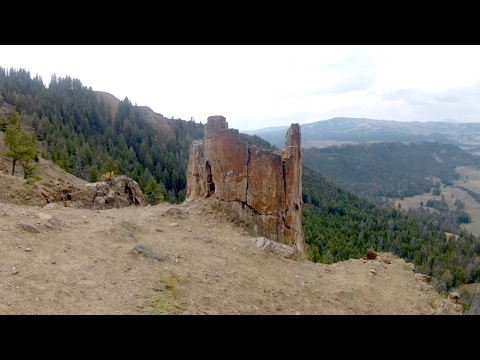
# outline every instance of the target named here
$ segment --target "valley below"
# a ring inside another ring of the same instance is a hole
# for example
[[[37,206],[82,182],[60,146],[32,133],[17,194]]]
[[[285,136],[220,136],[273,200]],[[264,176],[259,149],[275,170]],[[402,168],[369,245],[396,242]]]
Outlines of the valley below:
[[[471,222],[466,224],[462,222],[461,228],[466,230],[475,235],[480,237],[480,204],[470,195],[465,191],[456,186],[460,186],[480,194],[480,171],[474,167],[470,166],[460,166],[455,169],[460,175],[460,179],[454,181],[453,186],[440,186],[441,194],[435,197],[431,192],[411,197],[397,198],[393,199],[395,205],[400,204],[402,209],[407,209],[410,207],[416,208],[421,206],[422,201],[425,209],[428,200],[434,200],[439,199],[443,196],[450,210],[455,210],[455,200],[460,200],[465,204],[464,211],[468,213],[471,217]],[[429,211],[434,212],[439,211],[429,206]]]

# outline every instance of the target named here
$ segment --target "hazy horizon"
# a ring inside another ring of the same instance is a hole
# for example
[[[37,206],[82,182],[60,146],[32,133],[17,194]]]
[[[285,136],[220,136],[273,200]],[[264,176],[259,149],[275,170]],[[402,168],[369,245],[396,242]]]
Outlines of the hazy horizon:
[[[293,122],[302,124],[339,117],[378,119],[396,121],[442,121],[453,118],[456,122],[477,122],[480,117],[480,104],[478,100],[480,93],[480,45],[419,45],[413,46],[395,45],[357,46],[329,45],[250,45],[168,45],[0,45],[0,66],[6,69],[26,69],[32,76],[39,75],[47,86],[53,74],[59,77],[68,76],[79,79],[84,86],[109,93],[122,101],[126,96],[135,104],[148,107],[164,116],[206,122],[207,116],[224,115],[231,128],[248,131],[274,126],[287,126]]]

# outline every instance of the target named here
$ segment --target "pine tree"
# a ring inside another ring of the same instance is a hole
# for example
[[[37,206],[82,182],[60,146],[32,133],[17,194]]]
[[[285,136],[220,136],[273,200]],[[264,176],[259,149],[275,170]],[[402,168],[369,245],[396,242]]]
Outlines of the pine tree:
[[[17,162],[24,168],[24,177],[25,179],[32,174],[37,165],[30,164],[37,158],[39,151],[36,146],[34,137],[29,133],[21,129],[19,125],[11,124],[7,126],[5,134],[4,142],[8,149],[5,156],[13,159],[12,172],[13,176],[15,173],[15,167]]]
[[[163,201],[164,201],[164,199],[163,195],[160,190],[160,186],[159,185],[153,176],[150,176],[150,177],[145,188],[145,195],[149,204],[154,205],[155,205]]]

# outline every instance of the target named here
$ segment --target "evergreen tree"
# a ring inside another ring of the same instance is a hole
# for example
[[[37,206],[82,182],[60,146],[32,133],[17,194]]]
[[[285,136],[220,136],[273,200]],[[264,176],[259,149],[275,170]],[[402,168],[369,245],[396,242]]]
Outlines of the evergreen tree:
[[[96,165],[92,165],[89,169],[88,171],[91,183],[92,182],[97,182],[100,180],[100,176],[99,173],[98,168]]]
[[[117,174],[119,166],[119,164],[117,160],[113,161],[112,157],[109,155],[108,155],[106,160],[102,166],[102,173],[112,172],[115,174]]]
[[[8,121],[6,117],[5,116],[1,116],[3,117],[0,117],[0,131],[5,132],[6,130],[7,124],[8,126]]]
[[[8,149],[5,156],[13,159],[12,172],[13,176],[15,173],[15,167],[17,162],[24,168],[24,177],[25,179],[32,174],[36,166],[30,163],[38,156],[39,151],[36,146],[34,137],[27,132],[21,129],[19,125],[11,124],[7,126],[5,134],[4,142]]]
[[[153,176],[150,176],[150,177],[145,187],[145,195],[148,203],[152,205],[155,205],[163,201],[164,201],[163,195],[160,190],[160,186],[159,185]]]

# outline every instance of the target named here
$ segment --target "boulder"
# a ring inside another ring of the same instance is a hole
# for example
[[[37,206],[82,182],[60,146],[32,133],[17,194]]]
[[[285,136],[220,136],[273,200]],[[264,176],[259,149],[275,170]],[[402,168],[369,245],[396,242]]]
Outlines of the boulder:
[[[19,222],[18,225],[24,230],[33,233],[40,233],[40,230],[34,225],[30,223],[24,222]]]
[[[292,247],[269,240],[264,237],[259,237],[257,238],[253,238],[251,239],[253,243],[254,243],[256,247],[262,250],[276,252],[281,253],[284,257],[288,258],[292,257],[294,253],[294,249]]]
[[[449,294],[449,299],[456,304],[457,302],[458,304],[459,296],[458,292],[452,292],[450,293]]]
[[[378,254],[371,249],[367,249],[367,253],[365,257],[362,259],[367,260],[375,260],[377,258]]]
[[[141,254],[149,258],[155,259],[156,260],[163,261],[167,260],[167,256],[159,254],[154,252],[146,247],[140,244],[137,244],[131,251],[137,254]]]
[[[146,205],[146,200],[137,182],[127,176],[121,175],[108,180],[94,183],[85,184],[85,188],[78,192],[69,194],[69,198],[76,202],[76,208],[87,208],[97,210],[126,207],[131,205],[144,206]]]

